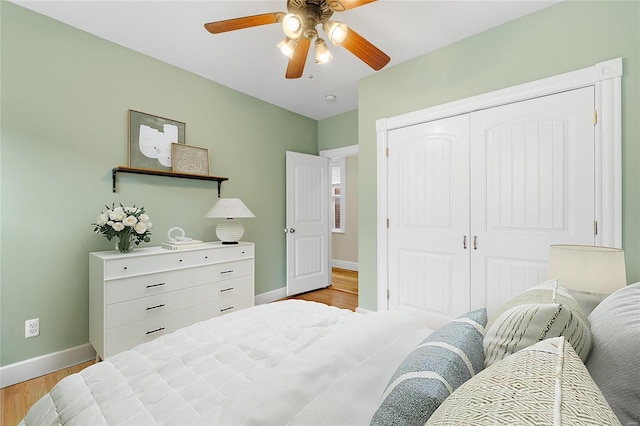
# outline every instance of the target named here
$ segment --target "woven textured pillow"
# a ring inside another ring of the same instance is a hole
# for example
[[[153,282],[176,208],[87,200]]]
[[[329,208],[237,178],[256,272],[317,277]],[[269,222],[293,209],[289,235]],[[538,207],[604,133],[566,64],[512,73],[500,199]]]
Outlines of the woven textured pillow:
[[[586,365],[593,379],[603,393],[614,412],[624,425],[640,424],[640,354],[640,283],[627,286],[610,295],[594,309],[589,318],[591,322],[594,345]]]
[[[483,351],[482,340],[487,319],[485,308],[468,313],[452,321],[430,335],[413,351],[406,357],[393,374],[381,399],[381,403],[371,421],[371,425],[423,425],[433,412],[456,388],[483,369]]]
[[[484,339],[485,366],[488,366],[520,350],[545,339],[554,337],[565,336],[583,362],[587,360],[592,347],[592,337],[590,329],[590,323],[578,304],[565,288],[558,286],[556,281],[548,281],[522,293],[503,305],[496,314],[495,320],[488,325],[486,335]]]
[[[549,425],[612,426],[620,424],[604,397],[591,378],[584,365],[571,346],[562,336],[540,342],[513,355],[487,368],[463,385],[440,405],[426,424],[430,426],[469,425],[479,426],[488,425]]]

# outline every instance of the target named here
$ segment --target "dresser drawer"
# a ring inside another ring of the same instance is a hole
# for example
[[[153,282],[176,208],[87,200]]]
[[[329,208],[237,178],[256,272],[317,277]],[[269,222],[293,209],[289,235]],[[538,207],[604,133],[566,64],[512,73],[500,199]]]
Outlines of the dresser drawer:
[[[185,269],[183,270],[177,270],[160,273],[143,275],[127,278],[118,279],[105,282],[106,290],[106,305],[110,304],[159,294],[187,288],[193,285],[193,269]]]
[[[198,285],[232,279],[243,276],[249,275],[253,275],[254,264],[252,259],[246,259],[248,260],[243,260],[220,263],[218,263],[206,266],[201,266],[194,268],[194,284]]]
[[[119,352],[130,349],[137,345],[154,339],[162,335],[170,333],[193,323],[193,307],[185,309],[157,317],[109,329],[106,332],[106,348],[104,357],[111,356]]]
[[[177,291],[170,292],[148,297],[136,299],[108,305],[106,311],[106,328],[108,329],[134,322],[161,316],[173,312],[193,306],[193,289],[190,288]]]
[[[194,300],[196,304],[208,302],[216,300],[228,299],[233,298],[237,293],[253,292],[253,276],[245,276],[198,286],[194,288]]]
[[[119,259],[112,259],[106,262],[105,275],[106,280],[138,275],[153,272],[163,271],[178,268],[186,268],[192,266],[194,261],[194,257],[193,252],[187,251],[178,253],[168,252],[160,255],[150,256],[130,256]]]
[[[250,258],[254,257],[254,245],[244,245],[242,244],[237,246],[229,245],[197,251],[193,253],[195,258],[194,261],[196,265],[204,265],[213,263],[239,259]]]
[[[223,298],[199,304],[194,307],[194,321],[203,321],[210,318],[222,315],[253,306],[254,306],[254,297],[251,291],[245,291],[236,292]]]

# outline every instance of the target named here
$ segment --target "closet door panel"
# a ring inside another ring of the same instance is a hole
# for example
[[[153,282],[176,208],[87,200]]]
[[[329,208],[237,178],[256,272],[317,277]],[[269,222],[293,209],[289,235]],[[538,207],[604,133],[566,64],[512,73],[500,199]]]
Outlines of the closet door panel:
[[[594,138],[593,123],[594,95],[592,87],[484,110],[471,114],[471,232],[473,236],[473,249],[471,255],[472,307],[486,306],[490,310],[499,306],[503,300],[543,281],[546,277],[546,265],[550,244],[594,244]]]
[[[389,291],[389,307],[418,307],[452,315],[460,315],[469,309],[468,239],[469,213],[468,172],[468,115],[464,115],[394,130],[389,133],[388,180],[388,209],[389,227],[388,231]]]

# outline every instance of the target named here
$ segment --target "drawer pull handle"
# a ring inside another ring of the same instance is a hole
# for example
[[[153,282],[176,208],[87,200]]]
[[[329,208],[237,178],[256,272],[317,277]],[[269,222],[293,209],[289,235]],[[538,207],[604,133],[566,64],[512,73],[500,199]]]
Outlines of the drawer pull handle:
[[[159,305],[154,306],[150,307],[147,307],[146,309],[147,311],[163,307],[165,306],[165,304],[161,304]]]
[[[165,327],[161,327],[159,328],[154,330],[148,331],[147,330],[146,335],[152,334],[160,331],[165,330]]]
[[[235,307],[231,306],[220,310],[220,312],[223,312],[228,311],[234,309],[234,308]]]
[[[161,286],[163,286],[167,283],[162,282],[162,283],[153,284],[151,285],[147,285],[146,288],[151,288]]]
[[[232,273],[234,272],[233,268],[232,270],[221,271],[220,274],[227,274]]]
[[[222,289],[220,291],[221,293],[234,290],[234,288],[232,287],[228,288]]]

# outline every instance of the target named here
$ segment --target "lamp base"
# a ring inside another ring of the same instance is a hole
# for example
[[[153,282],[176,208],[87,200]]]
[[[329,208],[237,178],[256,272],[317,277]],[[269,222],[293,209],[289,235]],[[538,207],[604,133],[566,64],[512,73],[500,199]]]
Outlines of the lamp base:
[[[216,234],[220,241],[222,241],[222,244],[236,244],[242,237],[244,233],[244,226],[233,219],[225,219],[218,224],[216,228]]]

